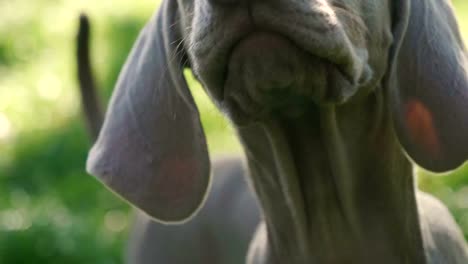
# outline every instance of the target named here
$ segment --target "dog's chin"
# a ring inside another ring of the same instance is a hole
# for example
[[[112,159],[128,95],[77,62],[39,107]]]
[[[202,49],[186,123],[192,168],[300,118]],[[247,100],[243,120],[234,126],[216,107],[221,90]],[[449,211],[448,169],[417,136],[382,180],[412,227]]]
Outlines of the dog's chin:
[[[255,33],[240,41],[235,47],[231,54],[227,68],[226,78],[224,86],[224,107],[233,122],[239,125],[244,125],[264,119],[279,117],[293,118],[303,115],[312,107],[319,105],[331,103],[341,103],[355,92],[356,88],[334,65],[325,60],[306,52],[287,39],[279,35],[267,33]]]

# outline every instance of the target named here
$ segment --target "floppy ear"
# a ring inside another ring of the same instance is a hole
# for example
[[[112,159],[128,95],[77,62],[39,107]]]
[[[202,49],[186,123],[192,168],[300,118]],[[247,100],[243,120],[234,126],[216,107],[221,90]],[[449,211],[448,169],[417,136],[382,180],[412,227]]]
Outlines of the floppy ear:
[[[91,174],[95,175],[112,190],[159,221],[166,222],[179,222],[188,218],[197,211],[205,199],[210,180],[210,164],[203,130],[200,123],[199,114],[183,76],[179,46],[181,40],[176,30],[177,1],[165,0],[158,12],[142,31],[121,73],[108,110],[99,138],[88,156],[87,169]]]
[[[454,13],[449,0],[396,0],[395,4],[393,29],[396,43],[393,48],[392,74],[389,78],[390,105],[392,109],[396,132],[402,145],[410,156],[417,164],[426,169],[437,172],[441,172],[455,169],[468,159],[468,57],[462,41]]]

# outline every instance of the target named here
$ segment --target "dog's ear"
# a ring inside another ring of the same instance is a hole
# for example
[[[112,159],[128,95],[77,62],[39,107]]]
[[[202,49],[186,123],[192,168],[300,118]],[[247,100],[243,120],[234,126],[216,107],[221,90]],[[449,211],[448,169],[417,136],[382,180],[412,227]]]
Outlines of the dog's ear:
[[[450,2],[446,0],[398,0],[393,2],[395,10],[393,10],[394,18],[393,30],[395,42],[392,50],[390,67],[391,71],[387,80],[390,102],[390,106],[392,110],[396,134],[407,153],[417,164],[426,169],[437,172],[442,172],[454,169],[464,163],[468,158],[468,58]]]
[[[204,202],[210,181],[210,164],[204,134],[201,125],[198,111],[184,79],[179,49],[181,40],[177,32],[177,1],[165,0],[158,12],[142,31],[121,73],[108,110],[102,130],[96,143],[89,154],[86,170],[95,175],[112,190],[134,205],[159,221],[168,223],[186,220],[196,212]]]

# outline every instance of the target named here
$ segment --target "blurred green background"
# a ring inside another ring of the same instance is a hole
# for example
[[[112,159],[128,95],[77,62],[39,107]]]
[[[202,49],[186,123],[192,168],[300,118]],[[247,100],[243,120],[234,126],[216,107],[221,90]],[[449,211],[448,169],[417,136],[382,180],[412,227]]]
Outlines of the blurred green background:
[[[92,17],[93,43],[93,60],[102,98],[108,98],[120,68],[139,30],[156,8],[158,1],[142,0],[135,1],[125,0],[17,0],[7,1],[0,1],[0,264],[41,263],[96,263],[103,264],[122,263],[123,248],[132,217],[129,207],[116,198],[95,180],[83,172],[87,150],[90,146],[81,114],[77,85],[75,80],[74,41],[79,11],[85,11]],[[449,206],[468,238],[468,186],[468,168],[443,176],[436,176],[423,172],[418,173],[422,188],[437,195]],[[200,88],[188,74],[191,86],[202,113],[202,120],[208,136],[210,150],[214,155],[224,152],[238,152],[240,148],[228,124],[204,95]],[[468,1],[459,0],[455,2],[464,37],[468,40]]]

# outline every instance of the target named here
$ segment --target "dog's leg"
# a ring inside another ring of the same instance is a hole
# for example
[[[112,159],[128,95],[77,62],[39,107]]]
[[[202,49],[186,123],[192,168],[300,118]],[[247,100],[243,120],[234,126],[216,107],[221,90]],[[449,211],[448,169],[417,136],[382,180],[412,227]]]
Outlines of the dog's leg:
[[[254,196],[247,186],[240,160],[234,159],[223,159],[215,162],[213,166],[213,185],[205,206],[196,217],[183,225],[179,226],[164,225],[151,221],[149,217],[142,214],[138,215],[132,231],[127,253],[127,264],[146,264],[159,263],[182,264],[237,264],[244,263],[249,244],[259,220],[259,211]]]
[[[418,206],[421,225],[421,229],[427,258],[429,264],[440,264],[444,263],[459,264],[464,264],[468,256],[467,249],[464,242],[463,234],[448,210],[440,201],[431,195],[419,191],[417,195]]]

